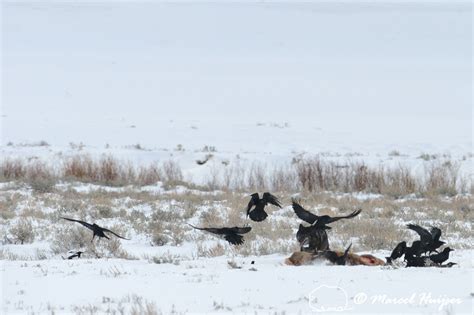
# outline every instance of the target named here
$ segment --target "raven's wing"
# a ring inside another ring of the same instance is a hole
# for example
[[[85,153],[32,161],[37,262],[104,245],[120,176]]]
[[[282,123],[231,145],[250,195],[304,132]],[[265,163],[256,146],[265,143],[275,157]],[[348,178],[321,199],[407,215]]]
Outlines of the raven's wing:
[[[347,219],[352,218],[360,214],[362,210],[360,209],[357,210],[346,216],[331,217],[326,224],[328,224],[337,221],[341,219]]]
[[[225,234],[225,229],[223,228],[202,228],[194,226],[190,224],[187,225],[189,225],[195,229],[206,231],[211,233],[220,235]]]
[[[257,205],[259,200],[259,196],[258,193],[255,193],[251,195],[251,198],[248,204],[247,209],[247,216],[248,216],[250,211],[252,208],[252,207]]]
[[[131,239],[128,239],[119,235],[114,232],[110,230],[105,228],[101,228],[103,231],[111,233],[117,237],[122,239],[129,240]]]
[[[347,258],[349,252],[352,245],[352,242],[347,248],[344,253],[344,257]]]
[[[312,224],[317,221],[319,217],[303,208],[295,199],[292,199],[292,206],[295,213],[300,219],[310,224]]]
[[[83,221],[73,219],[62,217],[60,218],[70,221],[79,223],[88,228],[92,230],[94,230],[93,227],[93,225]]]
[[[192,227],[196,229],[206,231],[215,234],[220,235],[224,235],[224,239],[228,241],[230,243],[234,245],[240,245],[244,243],[243,236],[242,236],[238,234],[243,234],[248,233],[251,229],[251,227],[245,227],[241,228],[237,227],[229,228],[202,228],[196,227],[190,224],[188,224]]]
[[[440,229],[435,227],[431,227],[431,230],[430,230],[433,240],[438,241],[439,241],[440,238],[442,233]]]
[[[424,245],[432,243],[433,239],[431,233],[427,230],[417,225],[412,224],[408,224],[407,227],[412,230],[418,233],[421,241]]]
[[[280,208],[282,208],[282,207],[277,197],[273,195],[268,192],[265,192],[262,197],[262,199],[266,201],[266,202],[276,206]]]
[[[234,245],[242,245],[244,242],[243,236],[242,236],[238,234],[232,233],[227,233],[224,238],[230,243]]]
[[[227,227],[228,231],[230,231],[237,234],[245,234],[251,231],[251,227],[250,226],[248,227],[234,227],[228,228]]]
[[[396,246],[393,250],[390,256],[391,259],[396,259],[402,257],[405,252],[406,246],[406,242],[404,241],[396,245]]]

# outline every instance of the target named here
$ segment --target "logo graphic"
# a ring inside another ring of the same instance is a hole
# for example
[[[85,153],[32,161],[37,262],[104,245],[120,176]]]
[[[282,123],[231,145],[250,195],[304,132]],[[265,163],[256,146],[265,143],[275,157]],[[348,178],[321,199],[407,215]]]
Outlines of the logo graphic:
[[[316,312],[339,312],[351,309],[348,306],[348,301],[349,301],[347,292],[343,288],[336,286],[321,285],[309,293],[309,305],[312,310]]]

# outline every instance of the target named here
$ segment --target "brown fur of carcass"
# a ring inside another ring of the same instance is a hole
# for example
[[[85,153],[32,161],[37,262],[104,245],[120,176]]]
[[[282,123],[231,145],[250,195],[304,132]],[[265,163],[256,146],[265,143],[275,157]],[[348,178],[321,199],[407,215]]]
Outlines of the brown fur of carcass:
[[[352,253],[348,253],[347,265],[355,265],[378,266],[385,265],[385,261],[382,260],[372,255],[368,254],[359,255]],[[285,259],[285,263],[288,265],[298,266],[311,264],[314,261],[320,259],[324,259],[323,257],[316,255],[312,253],[298,251],[293,253],[290,257]],[[336,251],[338,255],[343,255],[343,252]]]

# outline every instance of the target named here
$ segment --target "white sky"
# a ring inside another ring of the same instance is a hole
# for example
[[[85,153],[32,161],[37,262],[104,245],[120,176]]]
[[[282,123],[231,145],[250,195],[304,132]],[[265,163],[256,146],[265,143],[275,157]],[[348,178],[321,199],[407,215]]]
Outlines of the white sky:
[[[118,3],[86,4],[4,3],[3,8],[2,135],[2,142],[44,139],[64,143],[78,139],[88,142],[103,142],[102,136],[108,128],[124,121],[150,126],[162,120],[224,121],[229,125],[245,122],[253,124],[260,121],[289,121],[294,125],[310,123],[326,129],[350,131],[355,138],[374,137],[374,141],[421,142],[443,146],[454,144],[465,145],[471,143],[472,105],[472,33],[470,4],[330,4],[326,3],[300,4],[168,4]],[[145,132],[154,132],[151,126]]]

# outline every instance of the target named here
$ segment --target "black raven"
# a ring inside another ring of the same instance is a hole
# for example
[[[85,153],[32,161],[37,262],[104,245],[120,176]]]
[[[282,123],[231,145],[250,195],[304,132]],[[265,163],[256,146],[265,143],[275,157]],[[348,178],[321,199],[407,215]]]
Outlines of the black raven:
[[[67,259],[70,260],[76,257],[79,258],[80,258],[82,253],[85,253],[81,251],[77,251],[77,252],[72,253],[72,255],[68,256]]]
[[[429,257],[424,256],[420,257],[416,256],[408,256],[408,257],[405,255],[407,262],[406,268],[407,267],[427,267],[432,265],[432,263],[429,258]]]
[[[446,247],[441,253],[432,255],[429,256],[429,259],[435,263],[440,264],[441,264],[447,260],[449,259],[449,252],[454,250],[449,247]]]
[[[300,219],[316,227],[321,228],[330,229],[332,228],[325,225],[338,221],[342,219],[347,219],[352,218],[356,216],[361,213],[361,209],[357,210],[346,216],[333,217],[326,215],[319,216],[312,213],[303,208],[297,201],[293,199],[292,202],[292,206],[295,213]]]
[[[421,249],[425,252],[430,252],[437,251],[437,247],[438,248],[446,243],[439,240],[442,231],[438,228],[434,227],[431,228],[431,232],[417,225],[412,224],[408,224],[407,227],[412,230],[419,234],[421,243]]]
[[[329,250],[328,235],[327,237],[326,229],[329,227],[323,228],[315,228],[311,226],[306,227],[300,224],[296,236],[297,239],[300,244],[300,250],[309,252]]]
[[[338,265],[345,265],[348,255],[350,249],[352,245],[351,243],[345,251],[343,255],[338,255],[336,252],[332,251],[324,251],[323,253],[324,257],[328,259],[331,263]]]
[[[127,240],[130,240],[128,239],[123,237],[108,229],[104,228],[101,227],[94,223],[95,224],[90,224],[86,222],[78,220],[62,217],[60,218],[70,221],[79,223],[93,231],[93,237],[91,241],[92,242],[96,236],[100,238],[105,237],[106,239],[110,239],[106,234],[105,236],[104,232],[107,232],[112,234],[119,238]]]
[[[251,231],[251,227],[234,227],[212,228],[204,228],[196,227],[190,224],[188,224],[192,227],[199,230],[203,230],[220,236],[222,237],[230,243],[234,245],[240,245],[244,243],[244,240],[242,235],[240,234],[245,234]]]
[[[203,165],[209,161],[213,156],[212,154],[207,154],[203,160],[196,160],[196,163],[199,165]]]
[[[268,192],[264,192],[262,198],[259,198],[259,194],[255,193],[251,195],[251,199],[248,204],[247,209],[247,217],[254,221],[259,222],[263,221],[268,215],[264,210],[265,206],[269,203],[278,207],[282,209],[282,207],[277,197],[274,196]]]
[[[405,241],[403,241],[396,245],[396,246],[389,257],[386,257],[387,263],[387,264],[391,264],[393,260],[397,259],[404,255],[407,246]]]
[[[306,210],[294,199],[292,201],[292,206],[295,213],[300,219],[312,225],[306,227],[301,224],[300,225],[296,235],[297,239],[302,245],[304,240],[308,246],[305,250],[321,251],[328,250],[329,248],[328,238],[326,230],[331,229],[331,227],[326,225],[341,219],[352,218],[358,215],[362,211],[360,210],[355,211],[349,215],[337,217],[331,217],[327,215],[318,216]]]
[[[405,251],[405,255],[404,260],[408,260],[408,258],[413,257],[420,257],[424,252],[424,250],[422,246],[422,242],[418,240],[413,242],[412,243],[411,247],[406,247]]]
[[[454,250],[447,247],[441,253],[429,256],[420,256],[422,257],[408,256],[407,259],[407,267],[440,267],[449,268],[456,264],[451,262],[444,265],[442,263],[448,259],[449,259],[449,252]]]

